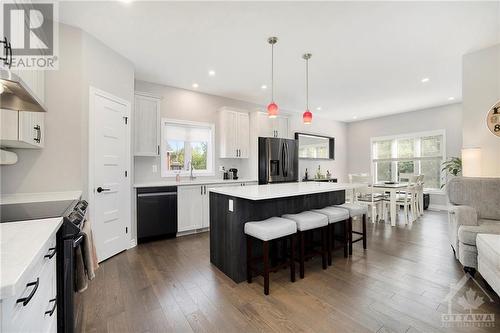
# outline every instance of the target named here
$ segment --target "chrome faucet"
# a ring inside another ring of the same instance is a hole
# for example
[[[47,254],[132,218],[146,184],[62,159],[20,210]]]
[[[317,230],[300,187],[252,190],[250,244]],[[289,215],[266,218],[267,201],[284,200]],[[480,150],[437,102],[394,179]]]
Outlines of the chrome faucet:
[[[193,180],[197,178],[193,175],[194,166],[193,168],[192,161],[189,161],[188,168],[189,166],[190,172],[190,180]]]

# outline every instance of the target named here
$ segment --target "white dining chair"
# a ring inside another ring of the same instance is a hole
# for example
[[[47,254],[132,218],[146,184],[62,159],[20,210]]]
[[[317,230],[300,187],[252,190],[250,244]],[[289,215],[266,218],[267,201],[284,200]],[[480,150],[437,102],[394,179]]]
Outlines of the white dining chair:
[[[416,220],[417,215],[416,210],[417,187],[416,183],[409,182],[406,188],[397,195],[396,202],[397,207],[403,207],[404,211],[404,216],[406,225]],[[385,198],[384,197],[384,201],[382,209],[384,210],[384,220],[386,219],[389,203],[389,199]]]
[[[354,202],[361,204],[366,205],[368,209],[368,215],[372,223],[378,222],[382,217],[383,208],[382,205],[384,197],[384,193],[375,189],[372,185],[371,176],[366,174],[364,175],[351,175],[352,183],[356,183],[366,185],[361,187],[356,188],[354,192]]]

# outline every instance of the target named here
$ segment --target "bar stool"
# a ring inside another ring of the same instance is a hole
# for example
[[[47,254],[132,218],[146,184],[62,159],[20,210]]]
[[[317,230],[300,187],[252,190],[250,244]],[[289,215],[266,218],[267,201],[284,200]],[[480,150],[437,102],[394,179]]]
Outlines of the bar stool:
[[[348,228],[349,246],[349,255],[352,255],[352,244],[359,241],[363,241],[363,249],[367,249],[366,225],[366,220],[367,208],[366,206],[354,203],[343,203],[345,204],[334,206],[337,207],[347,209],[349,212]],[[362,216],[362,232],[352,231],[352,225],[353,217],[357,216]],[[361,235],[363,237],[353,240],[353,234]]]
[[[348,258],[348,247],[349,241],[348,232],[349,214],[349,210],[333,206],[329,206],[318,210],[312,210],[315,212],[326,215],[329,223],[328,230],[327,246],[328,252],[328,265],[332,265],[332,251],[342,247],[344,248],[344,257]],[[343,237],[336,236],[335,231],[335,226],[342,224],[343,228]],[[335,240],[341,241],[341,246],[335,248]]]
[[[272,217],[263,221],[247,222],[244,226],[244,231],[246,235],[247,243],[247,282],[252,283],[252,272],[259,271],[252,265],[255,260],[263,258],[263,269],[260,275],[264,276],[264,294],[269,296],[269,273],[289,265],[290,267],[291,281],[295,283],[295,235],[297,231],[297,226],[294,221],[278,217]],[[269,265],[269,242],[275,240],[282,239],[286,241],[287,237],[290,241],[290,259],[284,263],[271,267]],[[252,258],[252,239],[255,238],[261,240],[263,244],[263,256],[258,258]]]
[[[299,240],[299,255],[300,277],[304,279],[304,272],[305,250],[304,233],[320,229],[321,231],[321,252],[313,251],[307,255],[308,258],[312,257],[316,254],[321,254],[322,258],[322,265],[323,269],[327,269],[327,243],[326,245],[328,226],[328,217],[323,214],[317,213],[310,211],[306,211],[296,214],[288,214],[281,216],[284,218],[295,221],[297,226],[297,232]]]

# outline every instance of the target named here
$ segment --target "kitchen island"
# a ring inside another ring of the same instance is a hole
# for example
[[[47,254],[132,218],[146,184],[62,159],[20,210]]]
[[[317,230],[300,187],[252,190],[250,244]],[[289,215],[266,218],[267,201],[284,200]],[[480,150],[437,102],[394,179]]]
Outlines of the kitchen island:
[[[246,246],[244,228],[246,222],[263,220],[275,216],[280,216],[284,214],[293,214],[312,209],[319,209],[327,206],[343,204],[345,200],[345,192],[356,187],[355,184],[303,182],[301,183],[291,183],[260,185],[254,185],[242,187],[222,187],[210,189],[210,259],[212,264],[237,283],[246,280]]]

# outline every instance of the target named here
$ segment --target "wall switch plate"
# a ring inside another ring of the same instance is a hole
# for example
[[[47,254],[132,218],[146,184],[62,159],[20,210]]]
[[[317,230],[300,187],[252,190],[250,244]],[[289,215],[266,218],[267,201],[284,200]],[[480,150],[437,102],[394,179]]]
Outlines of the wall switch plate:
[[[233,200],[231,199],[229,199],[229,211],[232,212],[234,211],[233,202]]]
[[[152,171],[153,173],[157,173],[158,169],[157,165],[155,164],[153,164],[152,167]]]

